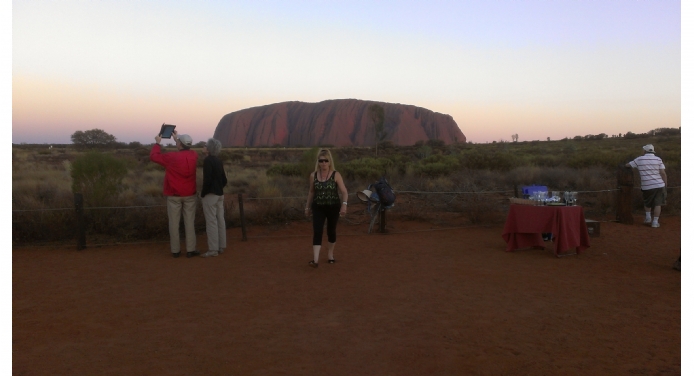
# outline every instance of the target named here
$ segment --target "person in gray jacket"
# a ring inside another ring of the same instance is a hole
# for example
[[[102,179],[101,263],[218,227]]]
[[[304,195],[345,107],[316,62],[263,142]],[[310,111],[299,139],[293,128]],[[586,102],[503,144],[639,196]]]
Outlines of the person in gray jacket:
[[[223,188],[227,185],[227,180],[222,161],[217,157],[222,147],[220,141],[210,137],[202,152],[206,156],[203,162],[203,183],[201,193],[201,198],[203,210],[206,221],[206,228],[208,247],[208,251],[201,256],[208,257],[216,256],[224,252],[226,245],[226,226],[224,216],[224,203]]]

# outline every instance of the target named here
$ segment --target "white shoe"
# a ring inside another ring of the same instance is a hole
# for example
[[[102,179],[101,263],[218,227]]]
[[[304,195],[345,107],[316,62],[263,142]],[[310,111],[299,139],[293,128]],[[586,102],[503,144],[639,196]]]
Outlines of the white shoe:
[[[207,251],[207,252],[201,255],[201,257],[213,257],[218,255],[218,251]]]
[[[656,228],[660,227],[660,224],[657,222],[653,222],[651,225],[652,228]]]
[[[652,223],[652,219],[648,218],[646,218],[643,223],[645,224],[649,224]]]

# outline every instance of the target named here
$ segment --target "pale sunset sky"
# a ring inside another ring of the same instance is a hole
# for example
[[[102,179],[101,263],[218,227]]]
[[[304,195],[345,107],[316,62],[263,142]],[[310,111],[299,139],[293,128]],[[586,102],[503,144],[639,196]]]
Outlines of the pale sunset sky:
[[[180,132],[190,134],[196,142],[211,137],[222,115],[249,107],[287,101],[317,102],[329,99],[351,98],[408,104],[451,115],[470,142],[510,141],[515,132],[521,141],[555,139],[591,134],[642,133],[659,127],[681,127],[681,2],[665,0],[565,1],[206,1],[23,1],[11,2],[11,106],[13,143],[69,143],[73,131],[99,128],[116,136],[118,141],[151,143],[163,122],[176,124]]]

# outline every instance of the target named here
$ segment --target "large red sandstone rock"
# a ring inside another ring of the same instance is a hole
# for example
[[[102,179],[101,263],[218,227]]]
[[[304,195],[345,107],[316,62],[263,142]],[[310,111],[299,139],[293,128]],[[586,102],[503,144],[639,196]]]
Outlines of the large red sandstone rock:
[[[323,145],[346,146],[374,146],[376,142],[374,126],[367,109],[370,105],[376,103],[382,105],[385,114],[384,129],[387,134],[386,139],[397,145],[412,145],[418,141],[434,139],[442,140],[447,144],[467,141],[465,136],[450,115],[438,113],[424,108],[408,105],[350,99],[341,99],[311,103],[292,101],[250,108],[227,114],[220,120],[213,137],[220,140],[223,146],[312,146]]]

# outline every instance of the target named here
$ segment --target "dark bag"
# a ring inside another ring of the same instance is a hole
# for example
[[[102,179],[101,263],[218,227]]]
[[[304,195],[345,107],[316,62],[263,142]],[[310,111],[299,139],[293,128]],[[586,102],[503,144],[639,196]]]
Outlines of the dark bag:
[[[392,188],[387,181],[385,177],[381,177],[376,183],[372,184],[374,190],[378,195],[380,201],[383,207],[388,208],[393,207],[396,199],[396,196]]]

